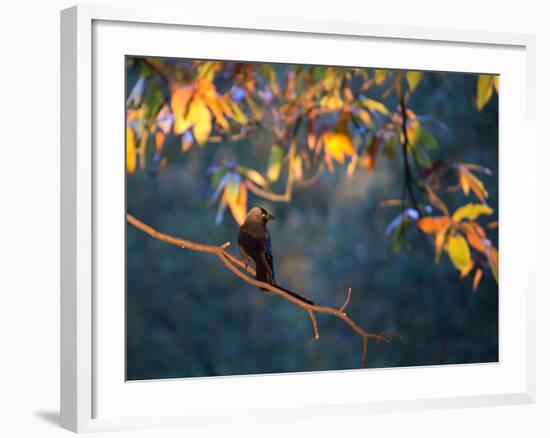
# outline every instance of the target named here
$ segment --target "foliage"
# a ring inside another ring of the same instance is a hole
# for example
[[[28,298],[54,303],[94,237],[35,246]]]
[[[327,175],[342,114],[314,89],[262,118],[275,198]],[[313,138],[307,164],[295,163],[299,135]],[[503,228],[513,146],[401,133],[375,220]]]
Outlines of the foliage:
[[[322,173],[333,174],[341,166],[349,178],[357,172],[374,173],[378,168],[381,157],[402,163],[404,186],[402,200],[388,200],[387,205],[402,208],[385,230],[393,235],[393,247],[398,252],[403,246],[412,227],[433,239],[436,263],[445,252],[462,278],[473,272],[473,289],[477,288],[485,269],[498,281],[498,251],[488,236],[487,229],[498,225],[496,218],[486,221],[495,211],[488,205],[489,193],[482,179],[491,176],[491,170],[475,164],[434,157],[438,151],[438,142],[427,123],[433,116],[418,116],[409,103],[414,92],[422,86],[423,72],[322,66],[260,64],[240,62],[186,61],[152,58],[128,58],[128,67],[139,76],[129,91],[127,100],[126,163],[128,176],[142,171],[157,172],[169,164],[169,147],[176,138],[182,153],[188,153],[195,148],[203,150],[220,142],[238,142],[248,137],[268,133],[262,162],[242,163],[233,157],[211,164],[207,173],[210,183],[209,201],[217,204],[216,223],[221,224],[228,209],[236,223],[243,223],[252,195],[272,202],[293,202],[294,186],[313,191]],[[498,90],[498,76],[478,75],[475,106],[480,112]],[[448,186],[447,181],[453,174],[457,184]],[[274,190],[283,183],[285,188],[282,194]],[[450,214],[448,203],[459,206]]]

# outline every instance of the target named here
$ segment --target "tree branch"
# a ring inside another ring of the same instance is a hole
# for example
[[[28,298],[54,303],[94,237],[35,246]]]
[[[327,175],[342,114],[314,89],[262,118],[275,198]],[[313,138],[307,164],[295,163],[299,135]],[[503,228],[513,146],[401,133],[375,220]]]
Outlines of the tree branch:
[[[314,339],[319,339],[319,333],[315,313],[322,313],[332,315],[340,319],[345,323],[357,334],[362,338],[363,342],[362,363],[363,368],[366,364],[366,347],[368,339],[375,339],[389,344],[396,335],[388,332],[382,332],[378,334],[367,332],[350,318],[342,310],[345,306],[340,309],[333,308],[325,306],[312,305],[300,300],[274,285],[254,279],[251,275],[255,275],[255,270],[225,250],[229,243],[229,241],[221,245],[208,245],[196,243],[188,240],[171,236],[160,232],[127,213],[126,216],[128,223],[147,234],[156,239],[188,250],[213,254],[235,275],[244,281],[254,286],[270,290],[293,304],[306,310],[311,318],[314,330]],[[348,297],[346,300],[348,303],[351,292],[348,290]],[[243,272],[245,269],[249,274]]]
[[[402,116],[402,131],[403,137],[402,146],[402,150],[404,162],[405,178],[405,182],[406,188],[413,206],[418,213],[421,218],[422,213],[418,206],[418,205],[413,189],[413,184],[414,180],[412,174],[408,158],[409,140],[407,130],[407,117],[405,100],[405,96],[403,95],[400,100],[400,104]]]

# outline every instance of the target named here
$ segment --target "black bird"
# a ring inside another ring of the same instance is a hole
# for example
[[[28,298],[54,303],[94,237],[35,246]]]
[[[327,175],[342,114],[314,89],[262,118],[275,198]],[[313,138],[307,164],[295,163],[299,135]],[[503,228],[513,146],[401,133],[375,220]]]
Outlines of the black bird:
[[[313,302],[293,292],[283,288],[276,283],[274,274],[272,250],[270,233],[266,226],[268,221],[275,218],[264,209],[259,207],[253,207],[248,213],[243,224],[240,228],[238,238],[239,250],[242,258],[246,264],[255,263],[257,280],[276,286],[298,299],[309,304],[313,305]],[[260,288],[264,291],[268,289]]]

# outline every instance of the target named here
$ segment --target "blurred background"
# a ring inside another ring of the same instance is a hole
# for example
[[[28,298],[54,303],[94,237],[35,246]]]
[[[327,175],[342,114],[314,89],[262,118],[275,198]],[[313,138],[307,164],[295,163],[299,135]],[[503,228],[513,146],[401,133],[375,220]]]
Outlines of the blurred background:
[[[402,250],[396,252],[386,226],[401,212],[399,207],[380,207],[382,201],[401,198],[403,185],[403,166],[401,158],[390,160],[380,156],[375,172],[356,172],[348,178],[345,166],[336,166],[334,173],[325,172],[313,187],[296,187],[291,203],[271,203],[249,194],[249,206],[260,205],[278,218],[270,223],[277,282],[313,300],[317,304],[340,308],[349,286],[354,290],[346,313],[368,332],[395,331],[403,338],[388,345],[370,341],[367,368],[474,363],[498,361],[498,284],[487,274],[474,293],[470,280],[461,279],[445,253],[436,265],[432,240],[412,226],[407,232]],[[306,311],[273,294],[266,293],[238,279],[212,255],[188,251],[159,241],[128,225],[126,261],[127,271],[127,380],[348,369],[360,367],[361,339],[343,322],[327,315],[318,314],[320,341],[312,341],[312,325]],[[179,140],[167,138],[164,150],[169,163],[157,172],[138,172],[127,176],[127,211],[161,232],[209,245],[231,241],[228,250],[237,256],[238,223],[227,213],[220,225],[215,225],[216,205],[207,203],[212,190],[207,168],[230,158],[257,169],[265,165],[273,139],[261,130],[240,141],[193,147],[182,155]],[[433,159],[474,163],[490,168],[494,175],[482,178],[490,195],[489,202],[498,217],[498,100],[495,96],[480,113],[476,108],[476,74],[425,73],[409,104],[440,144],[431,154]],[[451,212],[465,199],[445,198]],[[128,91],[137,82],[136,73],[128,70]],[[285,189],[283,180],[273,190],[280,193]],[[492,230],[491,240],[498,242],[497,230]]]

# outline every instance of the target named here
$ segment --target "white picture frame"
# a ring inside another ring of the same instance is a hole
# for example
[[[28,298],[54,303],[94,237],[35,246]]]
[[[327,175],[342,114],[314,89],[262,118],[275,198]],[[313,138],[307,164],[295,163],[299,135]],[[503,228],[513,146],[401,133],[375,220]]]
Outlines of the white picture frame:
[[[248,418],[272,419],[279,415],[310,417],[316,415],[360,415],[364,413],[528,403],[535,401],[535,319],[534,296],[535,273],[522,255],[535,244],[535,143],[533,134],[534,108],[534,36],[526,35],[334,22],[324,22],[252,16],[242,13],[229,17],[174,10],[139,10],[104,7],[80,6],[62,11],[61,16],[61,327],[61,426],[75,432],[243,421]],[[120,59],[119,73],[123,67],[122,53],[167,56],[224,58],[214,47],[198,41],[231,37],[236,42],[229,59],[242,56],[252,60],[299,62],[300,49],[291,50],[293,45],[307,44],[307,59],[301,62],[319,62],[333,55],[333,64],[347,65],[350,55],[337,47],[370,44],[384,67],[501,73],[500,124],[501,259],[500,310],[500,362],[491,366],[474,365],[301,374],[177,380],[141,384],[127,383],[120,379],[122,350],[120,328],[125,315],[121,306],[121,263],[103,258],[107,244],[114,258],[121,254],[124,220],[115,213],[120,207],[123,183],[117,170],[121,161],[102,152],[105,139],[119,145],[123,109],[119,107],[120,77],[104,87],[111,63],[106,61]],[[158,38],[180,32],[200,35],[192,52],[180,53],[173,43],[160,46]],[[507,145],[520,140],[524,154],[512,158]],[[512,210],[508,198],[522,199],[530,208]],[[384,58],[377,44],[403,55],[398,58]],[[288,402],[287,390],[301,384],[303,390]],[[424,51],[438,54],[414,60],[414,51]],[[507,179],[515,165],[516,182],[513,186]],[[273,42],[286,48],[285,55],[273,48]],[[427,386],[423,393],[414,384]],[[445,54],[452,48],[456,55]]]

